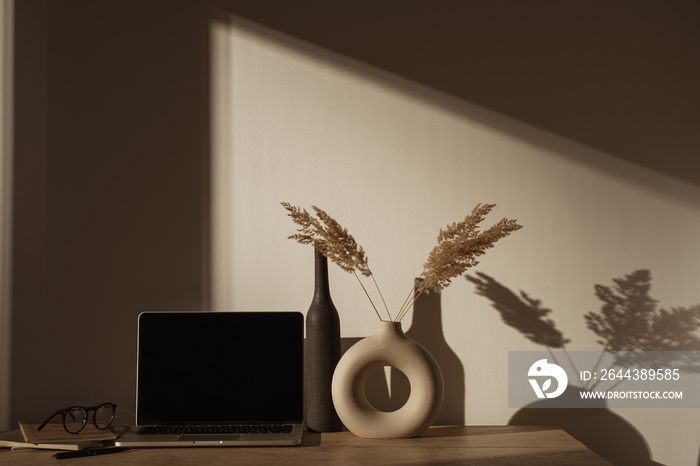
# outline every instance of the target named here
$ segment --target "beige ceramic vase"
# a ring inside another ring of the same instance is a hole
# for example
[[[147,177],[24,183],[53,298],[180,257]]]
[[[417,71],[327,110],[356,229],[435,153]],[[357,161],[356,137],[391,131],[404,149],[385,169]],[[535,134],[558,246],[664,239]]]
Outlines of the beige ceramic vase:
[[[439,366],[431,354],[421,345],[405,335],[399,322],[381,321],[375,334],[360,341],[351,347],[338,362],[332,380],[332,398],[338,414],[345,426],[357,436],[368,438],[403,438],[416,437],[425,431],[437,417],[441,408],[444,394],[443,378]],[[370,374],[375,370],[384,366],[391,366],[404,373],[410,384],[410,395],[405,404],[396,411],[386,412],[375,409],[368,400],[365,391],[365,384]]]

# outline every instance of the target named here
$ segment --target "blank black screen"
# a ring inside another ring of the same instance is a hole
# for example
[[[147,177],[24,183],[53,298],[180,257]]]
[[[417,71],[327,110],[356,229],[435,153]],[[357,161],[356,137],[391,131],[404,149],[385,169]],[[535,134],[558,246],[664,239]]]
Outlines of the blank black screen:
[[[301,422],[303,405],[303,315],[296,312],[202,312],[168,313],[142,313],[139,317],[139,341],[137,419],[139,424],[211,424],[271,422],[281,423]]]

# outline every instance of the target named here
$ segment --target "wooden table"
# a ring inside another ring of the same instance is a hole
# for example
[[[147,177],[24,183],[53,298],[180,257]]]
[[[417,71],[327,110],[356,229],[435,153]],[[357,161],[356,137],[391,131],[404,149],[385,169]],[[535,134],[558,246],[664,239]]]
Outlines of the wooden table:
[[[535,426],[468,426],[464,427],[433,427],[418,438],[390,440],[361,439],[348,432],[319,434],[305,433],[302,445],[297,447],[275,447],[136,449],[109,455],[59,460],[52,459],[53,451],[42,450],[18,451],[0,448],[0,465],[9,466],[52,465],[56,466],[143,465],[153,466],[202,465],[206,466],[259,464],[266,465],[290,464],[295,465],[363,465],[543,465],[611,465],[559,428]]]

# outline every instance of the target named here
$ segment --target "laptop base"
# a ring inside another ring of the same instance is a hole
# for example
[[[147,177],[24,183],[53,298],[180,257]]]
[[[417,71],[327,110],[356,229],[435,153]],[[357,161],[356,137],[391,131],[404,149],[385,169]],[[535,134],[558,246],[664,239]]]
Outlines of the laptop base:
[[[303,425],[293,425],[292,432],[283,434],[186,434],[164,435],[141,435],[137,433],[143,426],[137,426],[133,427],[115,441],[115,446],[138,447],[196,447],[229,446],[233,447],[254,446],[295,446],[302,443]]]

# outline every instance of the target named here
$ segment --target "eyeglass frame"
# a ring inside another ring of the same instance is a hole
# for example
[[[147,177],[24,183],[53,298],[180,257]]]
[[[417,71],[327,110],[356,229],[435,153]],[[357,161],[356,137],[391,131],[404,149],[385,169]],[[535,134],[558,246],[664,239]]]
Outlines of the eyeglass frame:
[[[86,407],[75,405],[62,410],[58,410],[43,422],[37,429],[40,431],[48,424],[51,419],[58,415],[62,415],[62,424],[66,432],[75,435],[82,431],[87,424],[90,412],[93,411],[93,423],[98,430],[105,430],[109,428],[114,420],[117,406],[118,405],[110,402],[105,402],[92,407]],[[66,414],[76,408],[80,408],[86,413],[81,426],[76,432],[71,432],[66,425]],[[98,426],[96,418],[97,409],[106,405],[112,406],[112,417],[105,427]]]

